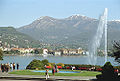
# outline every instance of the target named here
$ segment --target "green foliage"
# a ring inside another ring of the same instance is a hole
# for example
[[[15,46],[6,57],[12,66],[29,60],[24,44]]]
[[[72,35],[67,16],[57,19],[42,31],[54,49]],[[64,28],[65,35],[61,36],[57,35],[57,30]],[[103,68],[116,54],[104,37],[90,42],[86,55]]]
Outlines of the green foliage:
[[[0,50],[0,60],[3,60],[3,53],[1,49]]]
[[[43,59],[45,60],[42,60],[42,62],[44,65],[48,65],[49,61],[47,59]]]
[[[100,75],[95,76],[97,77],[98,81],[119,81],[120,79],[118,76],[118,73],[114,72],[114,68],[111,64],[110,62],[106,62],[104,66],[102,68],[102,74]]]
[[[114,66],[114,68],[120,70],[120,66]]]
[[[120,62],[120,42],[118,42],[114,41],[113,46],[113,55],[115,58],[115,59],[119,64]]]
[[[34,51],[35,54],[39,54],[39,52],[36,48]]]
[[[18,32],[15,28],[11,27],[0,27],[0,34],[2,43],[5,43],[6,41],[7,44],[14,45],[12,44],[17,45],[20,47],[22,47],[27,48],[28,46],[31,47],[40,47],[40,42],[35,40],[31,37],[25,34]]]
[[[35,49],[34,53],[37,54],[42,54],[43,52],[43,50],[41,49]]]
[[[92,68],[92,67],[101,68],[101,66],[95,65],[96,66],[92,65],[87,65],[81,64],[83,65],[77,64],[65,64],[65,66],[70,66],[68,67],[75,66],[77,68],[81,67]]]
[[[26,69],[32,69],[30,70],[39,69],[45,69],[44,66],[47,65],[49,64],[47,63],[49,63],[47,59],[41,61],[39,60],[33,59],[35,60],[32,60],[28,66],[27,65]]]
[[[34,59],[34,60],[30,62],[30,64],[25,68],[28,69],[33,69],[31,70],[36,69],[44,69],[44,64],[39,60]]]
[[[104,66],[102,68],[102,73],[105,77],[106,76],[109,74],[114,74],[114,69],[110,62],[106,62]]]
[[[57,66],[61,66],[64,67],[64,64],[62,63],[58,63]]]
[[[55,64],[56,63],[47,63],[48,66],[53,67]]]

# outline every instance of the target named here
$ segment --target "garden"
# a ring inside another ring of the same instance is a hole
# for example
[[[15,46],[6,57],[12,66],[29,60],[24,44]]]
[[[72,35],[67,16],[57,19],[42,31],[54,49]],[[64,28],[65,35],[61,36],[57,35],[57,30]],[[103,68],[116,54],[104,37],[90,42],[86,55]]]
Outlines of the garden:
[[[34,59],[34,60],[30,62],[26,68],[26,70],[21,70],[9,72],[9,74],[25,75],[45,75],[45,70],[48,69],[50,77],[51,75],[52,77],[52,73],[51,71],[52,69],[56,64],[58,71],[59,72],[55,73],[55,76],[92,76],[101,75],[101,71],[102,73],[104,68],[101,66],[87,65],[72,64],[68,64],[58,63],[59,64],[52,63],[48,63],[50,62],[46,59],[42,60],[42,61]],[[117,66],[113,68],[116,68],[111,70],[113,71],[114,69],[114,72],[118,73],[120,68]],[[60,71],[65,71],[70,72],[68,71],[73,72],[75,73],[60,73]],[[107,63],[110,67],[110,65],[113,67],[111,64]],[[43,72],[40,72],[41,71]]]

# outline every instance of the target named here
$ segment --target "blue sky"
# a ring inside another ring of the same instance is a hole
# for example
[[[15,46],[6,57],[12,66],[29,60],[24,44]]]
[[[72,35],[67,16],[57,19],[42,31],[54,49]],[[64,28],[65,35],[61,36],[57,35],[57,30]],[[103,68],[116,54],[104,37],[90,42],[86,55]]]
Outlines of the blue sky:
[[[38,18],[42,16],[50,16],[56,18],[66,18],[74,14],[79,14],[94,18],[98,19],[100,14],[102,14],[104,10],[104,8],[108,8],[108,20],[120,20],[120,0],[0,0],[0,27],[7,26],[12,26],[16,28],[29,24]]]

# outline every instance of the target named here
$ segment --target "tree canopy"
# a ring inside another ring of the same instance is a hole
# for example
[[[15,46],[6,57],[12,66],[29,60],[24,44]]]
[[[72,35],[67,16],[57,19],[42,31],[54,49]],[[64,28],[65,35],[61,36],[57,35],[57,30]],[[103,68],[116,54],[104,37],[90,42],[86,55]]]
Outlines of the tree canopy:
[[[45,69],[44,66],[47,65],[48,65],[49,61],[46,59],[42,60],[42,61],[35,59],[33,60],[32,60],[28,66],[27,65],[26,69],[32,69],[30,70],[39,69]]]
[[[1,49],[0,50],[0,60],[3,60],[3,53]]]
[[[97,81],[120,81],[120,76],[119,78],[118,73],[114,72],[115,69],[114,68],[111,64],[110,62],[106,62],[104,66],[102,68],[102,73],[100,75],[96,75]]]
[[[120,41],[114,41],[113,46],[114,50],[113,48],[113,56],[114,56],[116,61],[119,63],[120,63]]]

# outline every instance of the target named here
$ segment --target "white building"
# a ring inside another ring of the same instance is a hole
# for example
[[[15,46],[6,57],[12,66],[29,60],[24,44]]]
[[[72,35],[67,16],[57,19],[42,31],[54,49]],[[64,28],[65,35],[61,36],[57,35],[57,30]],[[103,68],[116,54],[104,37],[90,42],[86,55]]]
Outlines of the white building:
[[[48,54],[48,49],[43,49],[43,54]]]
[[[54,54],[56,56],[61,56],[61,51],[55,51]]]
[[[3,48],[3,51],[10,51],[12,49],[8,48]]]

